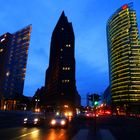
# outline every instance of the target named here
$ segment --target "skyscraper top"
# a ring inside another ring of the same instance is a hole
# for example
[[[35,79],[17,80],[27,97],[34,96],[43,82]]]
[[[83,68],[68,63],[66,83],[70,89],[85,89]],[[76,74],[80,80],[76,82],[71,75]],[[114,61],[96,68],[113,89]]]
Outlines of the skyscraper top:
[[[59,32],[63,33],[62,32],[64,33],[66,30],[66,32],[70,32],[73,33],[74,36],[73,26],[72,28],[72,23],[68,21],[67,16],[66,17],[64,12],[64,11],[63,11],[57,23],[53,32],[53,34],[57,32],[61,33]],[[58,31],[58,29],[59,29],[59,30]]]
[[[108,22],[116,15],[121,11],[127,9],[127,8],[133,10],[133,2],[127,4],[125,4],[115,11],[113,15],[109,18]]]
[[[12,34],[15,34],[22,31],[30,28],[31,29],[32,28],[32,24],[29,24],[29,25],[19,30]]]
[[[56,26],[63,25],[69,22],[68,21],[68,20],[66,16],[65,15],[64,11],[63,11],[56,25]]]

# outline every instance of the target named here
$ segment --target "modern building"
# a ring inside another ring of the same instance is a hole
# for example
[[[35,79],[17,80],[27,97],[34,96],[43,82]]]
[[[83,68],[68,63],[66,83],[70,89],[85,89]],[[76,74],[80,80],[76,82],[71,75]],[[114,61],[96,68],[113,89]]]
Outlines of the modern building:
[[[140,110],[140,41],[139,37],[138,26],[136,16],[136,12],[133,8],[133,3],[129,3],[131,4],[126,4],[119,8],[109,19],[107,23],[107,35],[108,49],[109,71],[110,85],[112,101],[113,105],[119,109],[119,107],[123,108],[124,111]]]
[[[6,100],[10,102],[9,100],[13,100],[17,98],[19,98],[23,95],[24,79],[25,81],[26,66],[28,53],[29,43],[30,39],[31,25],[28,26],[12,34],[8,33],[4,34],[5,35],[0,36],[0,68],[1,66],[0,75],[0,96],[1,102]]]
[[[52,34],[50,52],[49,66],[47,70],[46,69],[45,88],[45,104],[49,106],[57,107],[58,108],[68,104],[69,107],[73,107],[80,106],[80,96],[77,91],[76,87],[75,72],[75,61],[74,54],[75,40],[74,33],[72,25],[72,23],[68,22],[68,20],[64,13],[63,11],[54,30]]]
[[[105,105],[106,103],[106,105],[111,107],[111,99],[110,86],[108,86],[105,90],[102,96],[102,100]]]

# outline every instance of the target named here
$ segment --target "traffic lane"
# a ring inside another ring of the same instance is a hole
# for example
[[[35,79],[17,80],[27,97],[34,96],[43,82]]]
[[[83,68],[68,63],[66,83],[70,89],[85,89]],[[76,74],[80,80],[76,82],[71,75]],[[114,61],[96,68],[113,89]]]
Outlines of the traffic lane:
[[[13,127],[15,128],[11,128],[1,129],[0,134],[0,139],[5,140],[40,140],[38,139],[43,140],[67,140],[68,138],[68,132],[67,134],[68,129],[60,129],[62,128],[56,129],[41,127]]]
[[[5,140],[9,140],[20,139],[25,136],[31,134],[29,135],[34,134],[40,131],[40,129],[39,128],[35,128],[31,127],[33,128],[19,127],[13,127],[11,128],[5,128],[0,130],[0,139]]]
[[[72,138],[78,131],[80,129],[84,127],[88,127],[93,126],[89,123],[91,122],[84,121],[84,123],[81,119],[80,123],[78,120],[70,122],[70,123],[67,129],[55,128],[49,128],[49,127],[46,123],[45,126],[39,127],[22,127],[24,126],[17,127],[13,126],[13,128],[5,128],[0,130],[0,139],[5,140],[68,140]]]

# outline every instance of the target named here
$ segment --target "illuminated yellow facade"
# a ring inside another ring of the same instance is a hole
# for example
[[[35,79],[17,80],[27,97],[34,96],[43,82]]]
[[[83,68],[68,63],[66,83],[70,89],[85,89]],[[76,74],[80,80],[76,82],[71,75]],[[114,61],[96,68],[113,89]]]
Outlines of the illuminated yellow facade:
[[[108,21],[107,25],[107,29],[108,49],[109,66],[110,86],[111,88],[112,102],[117,105],[123,104],[121,105],[129,105],[133,104],[140,105],[140,42],[138,30],[138,27],[136,19],[136,13],[133,9],[132,3],[127,5],[125,5],[120,8],[112,15]]]

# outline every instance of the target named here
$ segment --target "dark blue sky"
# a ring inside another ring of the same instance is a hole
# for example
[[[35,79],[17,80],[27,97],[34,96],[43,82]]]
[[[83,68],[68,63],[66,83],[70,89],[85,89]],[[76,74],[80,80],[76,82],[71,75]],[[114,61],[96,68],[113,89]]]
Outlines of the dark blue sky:
[[[48,66],[51,36],[53,30],[60,16],[63,9],[70,22],[72,22],[75,34],[75,47],[76,69],[76,80],[77,88],[82,98],[85,98],[86,93],[90,92],[94,92],[103,93],[109,83],[108,70],[107,42],[106,39],[106,24],[109,17],[120,7],[125,3],[134,2],[134,8],[137,13],[138,23],[140,26],[140,0],[90,0],[27,0],[0,0],[0,34],[4,34],[6,32],[10,32],[12,33],[20,29],[29,24],[32,24],[32,29],[31,38],[28,57],[26,77],[24,90],[24,94],[29,96],[33,96],[36,90],[41,87],[44,83],[45,77],[45,72]],[[85,100],[83,99],[81,104],[85,104]]]

